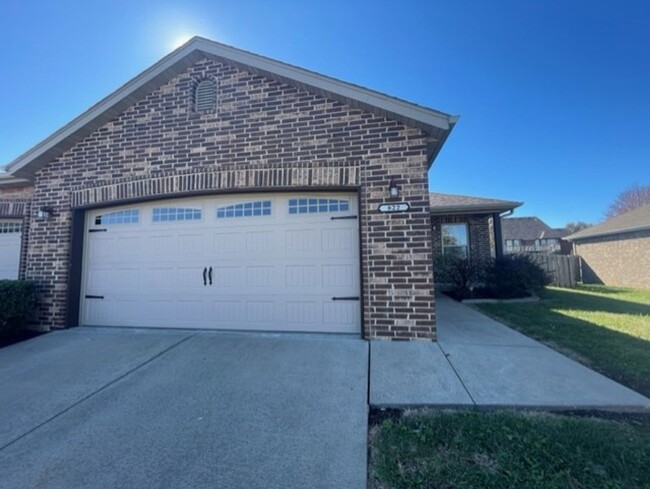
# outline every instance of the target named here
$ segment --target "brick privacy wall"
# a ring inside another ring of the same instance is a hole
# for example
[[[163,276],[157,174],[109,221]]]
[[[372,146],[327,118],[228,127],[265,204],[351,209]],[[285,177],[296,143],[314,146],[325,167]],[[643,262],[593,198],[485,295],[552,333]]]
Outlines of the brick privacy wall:
[[[55,215],[48,223],[32,218],[26,277],[38,281],[43,296],[37,318],[42,328],[57,328],[65,325],[72,206],[92,202],[115,203],[123,196],[186,195],[198,189],[199,178],[185,178],[191,174],[236,172],[232,169],[249,169],[243,181],[224,178],[209,188],[221,191],[272,188],[275,182],[264,179],[263,173],[294,170],[292,179],[281,187],[287,189],[316,185],[321,190],[349,185],[359,188],[363,301],[363,335],[370,339],[435,339],[435,321],[426,146],[426,135],[419,129],[409,128],[399,123],[206,58],[155,91],[80,142],[37,174],[33,203],[35,209],[44,205],[54,206]],[[203,78],[212,78],[217,84],[217,113],[194,113],[192,105],[193,87]],[[389,177],[395,176],[405,200],[412,205],[408,214],[379,214],[376,206],[386,200]],[[330,180],[317,168],[344,173]]]
[[[471,214],[465,215],[451,215],[447,216],[433,215],[431,218],[433,230],[432,238],[433,240],[433,253],[434,257],[442,255],[442,224],[455,223],[463,223],[468,224],[469,243],[470,251],[470,260],[476,263],[488,260],[493,257],[493,239],[491,239],[491,228],[490,221],[491,215]]]
[[[575,244],[575,253],[581,257],[583,282],[588,283],[602,283],[606,285],[642,288],[650,289],[650,231],[639,231],[641,232],[621,234],[611,236],[590,238]]]

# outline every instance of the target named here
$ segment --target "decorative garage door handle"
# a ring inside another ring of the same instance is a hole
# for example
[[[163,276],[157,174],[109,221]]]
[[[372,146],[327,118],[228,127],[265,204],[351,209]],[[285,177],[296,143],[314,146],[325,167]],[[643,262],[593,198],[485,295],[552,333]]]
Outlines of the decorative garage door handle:
[[[332,300],[335,301],[359,301],[360,299],[360,297],[356,296],[347,296],[343,297],[332,297]]]
[[[207,284],[207,269],[208,268],[204,267],[203,274],[202,273],[203,277],[204,286],[208,285]]]
[[[208,273],[209,285],[212,285],[212,274],[213,270],[212,267],[210,267]]]

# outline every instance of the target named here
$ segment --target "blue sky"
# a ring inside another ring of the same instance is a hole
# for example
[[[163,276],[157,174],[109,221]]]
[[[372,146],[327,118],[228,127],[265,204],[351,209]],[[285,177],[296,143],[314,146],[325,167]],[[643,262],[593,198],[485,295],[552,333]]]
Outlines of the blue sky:
[[[650,184],[650,1],[448,1],[299,2],[295,1],[193,1],[101,0],[41,2],[25,0],[0,0],[0,165],[6,164],[173,49],[180,40],[196,34],[349,81],[462,117],[430,172],[431,190],[525,201],[515,215],[537,215],[554,227],[576,220],[599,222],[608,204],[625,188],[634,184]]]

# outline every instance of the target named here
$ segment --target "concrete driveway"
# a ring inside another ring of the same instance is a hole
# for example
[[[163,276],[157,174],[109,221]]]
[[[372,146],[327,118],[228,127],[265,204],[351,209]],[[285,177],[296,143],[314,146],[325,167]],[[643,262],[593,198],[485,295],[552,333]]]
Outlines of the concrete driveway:
[[[1,487],[6,488],[175,488],[364,488],[366,484],[367,393],[368,344],[362,341],[337,337],[311,337],[117,329],[80,328],[53,333],[0,350],[0,447]]]

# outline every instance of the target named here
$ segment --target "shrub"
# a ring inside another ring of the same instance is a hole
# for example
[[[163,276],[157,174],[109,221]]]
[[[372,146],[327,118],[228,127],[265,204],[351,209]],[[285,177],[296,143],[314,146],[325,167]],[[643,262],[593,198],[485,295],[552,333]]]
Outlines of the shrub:
[[[551,283],[550,278],[542,268],[525,255],[509,255],[494,260],[490,266],[486,268],[485,279],[485,285],[491,296],[504,299],[525,297],[531,294],[531,292],[539,292],[547,285]]]
[[[472,291],[476,286],[482,282],[485,268],[485,264],[473,262],[467,259],[451,255],[441,255],[436,257],[434,271],[436,282],[450,286],[452,295],[456,298],[461,300],[472,296]]]
[[[26,326],[28,318],[35,305],[37,296],[36,287],[33,282],[17,280],[0,280],[0,337],[9,337],[14,335]]]

